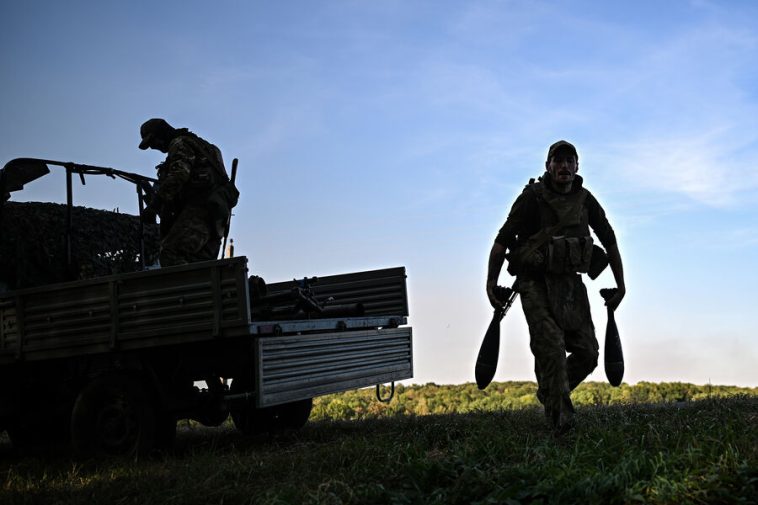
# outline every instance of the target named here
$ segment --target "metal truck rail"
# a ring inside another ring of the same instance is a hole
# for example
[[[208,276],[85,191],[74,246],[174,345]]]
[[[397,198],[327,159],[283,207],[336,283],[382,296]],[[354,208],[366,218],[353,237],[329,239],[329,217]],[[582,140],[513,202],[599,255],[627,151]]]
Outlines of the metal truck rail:
[[[246,257],[235,258],[51,285],[0,294],[0,365],[20,360],[32,361],[189,343],[218,338],[237,337],[250,334],[250,309],[247,293],[247,276]]]

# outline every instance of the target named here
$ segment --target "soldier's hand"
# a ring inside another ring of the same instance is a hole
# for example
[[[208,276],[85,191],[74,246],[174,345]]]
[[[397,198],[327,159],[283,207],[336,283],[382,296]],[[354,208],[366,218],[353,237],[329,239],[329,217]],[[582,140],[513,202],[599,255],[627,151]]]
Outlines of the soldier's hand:
[[[142,181],[138,183],[140,188],[143,192],[145,202],[149,205],[153,201],[155,193],[153,186],[152,187],[148,181]]]
[[[502,294],[502,290],[497,286],[496,282],[488,282],[486,288],[487,295],[490,302],[493,308],[497,309],[501,309],[505,305],[505,301],[501,300],[498,296]]]
[[[153,206],[147,206],[142,213],[142,218],[144,223],[151,224],[155,224],[156,222],[157,212]]]
[[[621,286],[621,287],[616,288],[614,293],[611,297],[606,300],[605,305],[613,311],[617,309],[624,297],[626,292],[625,287]]]

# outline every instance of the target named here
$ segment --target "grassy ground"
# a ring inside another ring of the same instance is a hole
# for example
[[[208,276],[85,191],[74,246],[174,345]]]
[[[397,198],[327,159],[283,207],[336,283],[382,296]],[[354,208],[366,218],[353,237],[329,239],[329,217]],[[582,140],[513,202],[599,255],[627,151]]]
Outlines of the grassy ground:
[[[546,427],[540,410],[533,408],[495,412],[397,417],[357,421],[318,421],[297,432],[246,440],[229,427],[214,429],[181,427],[175,452],[138,461],[118,459],[74,463],[64,455],[18,458],[5,439],[0,442],[0,503],[100,503],[191,504],[232,503],[279,504],[290,503],[329,504],[502,503],[755,503],[758,495],[758,396],[746,396],[690,402],[680,405],[633,405],[578,408],[578,428],[556,439]]]

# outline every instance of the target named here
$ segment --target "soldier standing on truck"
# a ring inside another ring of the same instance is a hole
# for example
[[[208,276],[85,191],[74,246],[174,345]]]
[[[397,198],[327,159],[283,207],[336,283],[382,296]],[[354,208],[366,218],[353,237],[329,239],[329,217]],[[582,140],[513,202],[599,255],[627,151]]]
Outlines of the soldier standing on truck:
[[[142,217],[152,222],[157,214],[160,218],[161,245],[160,262],[163,267],[216,259],[231,210],[237,202],[238,192],[230,181],[219,149],[185,128],[175,129],[163,119],[153,118],[143,124],[140,131],[142,140],[139,149],[153,148],[167,154],[166,160],[158,165],[158,181]]]
[[[569,394],[597,367],[599,345],[595,336],[586,289],[579,273],[588,271],[593,248],[590,226],[608,253],[608,260],[619,291],[605,303],[615,311],[626,293],[622,263],[614,232],[600,204],[583,185],[582,177],[578,175],[578,155],[574,145],[562,140],[549,147],[544,175],[537,182],[532,179],[514,203],[504,224],[498,233],[490,253],[486,289],[492,307],[502,307],[506,301],[498,298],[497,281],[505,258],[509,261],[508,272],[517,277],[516,283],[530,332],[530,347],[535,359],[535,372],[538,384],[537,397],[544,406],[547,420],[559,434],[572,426],[574,410]]]

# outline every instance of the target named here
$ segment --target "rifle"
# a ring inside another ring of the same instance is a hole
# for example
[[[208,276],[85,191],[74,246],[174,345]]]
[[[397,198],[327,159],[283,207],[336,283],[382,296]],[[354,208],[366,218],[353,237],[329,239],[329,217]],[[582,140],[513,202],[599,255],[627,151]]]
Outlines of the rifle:
[[[604,364],[606,375],[610,384],[615,387],[621,384],[624,372],[624,360],[620,338],[613,311],[611,307],[607,307],[608,319],[606,329],[604,349]],[[600,294],[606,302],[616,294],[617,290],[615,287],[611,289],[601,289]]]
[[[510,287],[497,286],[495,289],[499,291],[498,299],[505,299],[506,301],[502,307],[494,309],[493,317],[484,336],[477,358],[475,368],[475,376],[478,388],[481,390],[485,389],[491,382],[496,370],[499,354],[500,332],[500,323],[505,316],[518,294],[517,289],[517,281]]]
[[[225,256],[226,249],[227,239],[230,229],[231,220],[232,214],[232,209],[229,209],[229,216],[228,216],[224,231],[222,250],[221,256],[222,260]],[[230,184],[236,188],[235,184],[238,164],[238,159],[234,158],[232,162],[231,176],[230,180]]]

